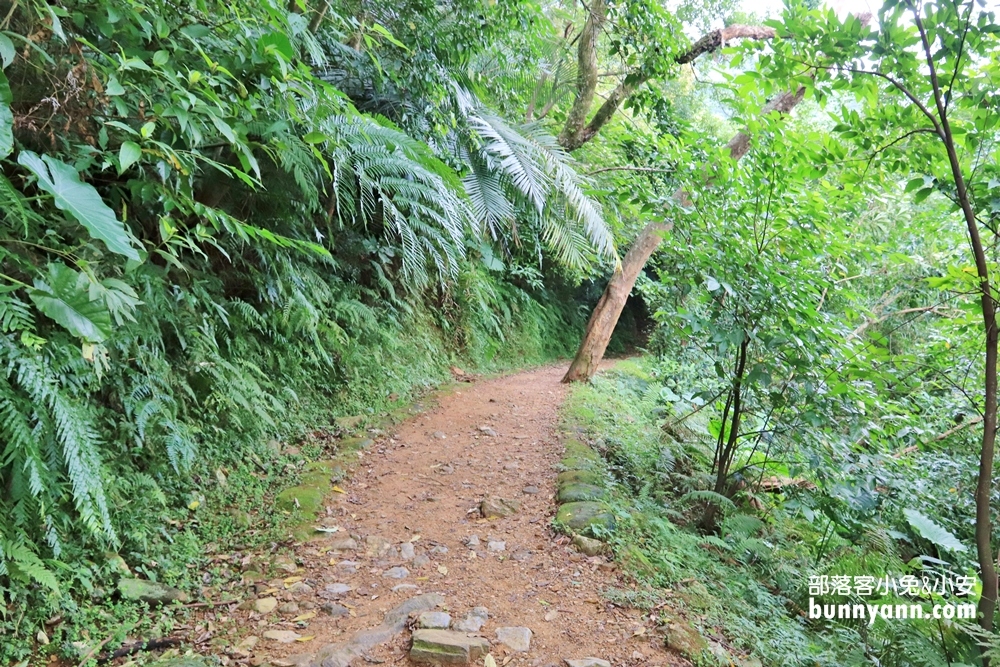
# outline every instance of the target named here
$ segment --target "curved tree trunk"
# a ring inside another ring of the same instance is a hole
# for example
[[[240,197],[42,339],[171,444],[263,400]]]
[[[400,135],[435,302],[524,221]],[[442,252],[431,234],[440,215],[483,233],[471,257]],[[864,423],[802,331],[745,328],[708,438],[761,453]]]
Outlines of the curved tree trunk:
[[[597,370],[628,297],[641,271],[665,234],[672,229],[673,223],[653,222],[644,227],[623,260],[620,268],[614,272],[588,323],[578,353],[563,379],[564,383],[589,380]],[[786,114],[804,97],[804,87],[776,97],[768,102],[761,111],[762,117],[774,112]],[[740,131],[727,145],[731,158],[739,161],[750,149],[750,136]],[[682,202],[685,194],[679,190],[673,197]]]
[[[562,381],[569,382],[589,379],[596,371],[605,351],[629,295],[646,262],[658,246],[664,234],[672,230],[672,223],[651,223],[644,228],[632,245],[622,262],[621,267],[614,272],[587,325],[582,343],[574,360]]]

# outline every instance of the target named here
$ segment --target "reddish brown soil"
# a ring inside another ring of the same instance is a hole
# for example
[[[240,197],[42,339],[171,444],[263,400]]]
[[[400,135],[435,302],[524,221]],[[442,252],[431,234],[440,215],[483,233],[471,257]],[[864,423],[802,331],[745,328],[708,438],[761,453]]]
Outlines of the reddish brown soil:
[[[552,366],[498,378],[466,383],[439,397],[438,406],[404,423],[363,452],[355,472],[328,501],[328,523],[340,526],[341,532],[295,547],[296,570],[281,575],[300,577],[314,590],[303,595],[289,592],[281,581],[269,584],[280,601],[296,600],[301,612],[317,611],[316,616],[296,625],[291,614],[259,615],[251,611],[239,611],[241,635],[260,635],[272,629],[292,630],[312,639],[287,645],[261,638],[254,649],[251,662],[296,660],[381,622],[385,612],[418,593],[441,592],[453,619],[461,618],[474,606],[487,606],[490,618],[480,634],[492,641],[498,665],[557,665],[567,658],[599,657],[610,660],[614,667],[687,664],[662,648],[662,638],[638,610],[621,608],[607,601],[601,593],[612,587],[626,587],[615,564],[604,557],[584,557],[552,529],[556,466],[563,451],[558,430],[558,410],[568,389],[559,382],[565,368]],[[430,562],[420,568],[396,555],[380,558],[366,554],[366,537],[381,536],[396,546],[412,540],[417,553],[429,554]],[[496,640],[495,629],[505,626],[526,626],[534,632],[529,653],[509,654]],[[321,611],[321,590],[330,583],[348,583],[354,589],[340,601],[351,607],[351,615],[335,618]],[[388,644],[371,650],[366,662],[407,665],[408,631]],[[520,511],[508,518],[485,520],[478,513],[479,502],[487,495],[520,501]],[[351,534],[359,545],[356,551],[330,552],[329,545]],[[343,559],[357,562],[357,572],[346,576],[334,565]],[[406,579],[388,579],[383,572],[395,566],[408,568]],[[506,541],[506,551],[493,554],[486,549],[489,538]],[[471,549],[464,543],[474,534],[481,544]],[[412,584],[419,588],[392,592],[398,584]],[[539,488],[537,495],[522,492],[529,485]],[[479,427],[492,427],[497,436],[486,435]],[[444,546],[448,553],[429,553],[432,548]]]

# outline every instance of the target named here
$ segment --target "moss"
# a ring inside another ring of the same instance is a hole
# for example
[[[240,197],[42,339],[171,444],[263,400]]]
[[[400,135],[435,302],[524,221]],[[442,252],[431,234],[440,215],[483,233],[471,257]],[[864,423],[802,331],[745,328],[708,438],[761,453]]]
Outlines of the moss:
[[[594,501],[602,499],[606,496],[606,490],[600,486],[589,484],[575,483],[561,486],[558,491],[556,499],[560,503],[566,503],[584,501]]]
[[[561,505],[556,516],[556,521],[574,531],[589,536],[595,536],[599,533],[610,532],[614,530],[615,524],[614,516],[599,502],[571,502]]]
[[[556,481],[558,487],[574,484],[591,484],[597,486],[602,486],[605,481],[604,476],[597,472],[589,470],[568,470],[558,473]]]

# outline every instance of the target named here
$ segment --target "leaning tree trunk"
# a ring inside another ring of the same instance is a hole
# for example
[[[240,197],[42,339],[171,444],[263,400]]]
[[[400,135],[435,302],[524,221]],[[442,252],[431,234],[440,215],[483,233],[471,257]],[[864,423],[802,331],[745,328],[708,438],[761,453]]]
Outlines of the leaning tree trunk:
[[[589,380],[596,371],[605,351],[629,296],[640,273],[665,234],[672,229],[672,223],[654,222],[645,226],[633,243],[621,264],[613,274],[587,325],[578,353],[562,381],[566,383]],[[762,110],[764,117],[772,112],[787,113],[804,97],[804,87],[781,95],[768,102]],[[748,134],[740,132],[726,145],[733,160],[740,160],[750,149],[750,138]],[[674,196],[678,201],[684,198],[684,192],[679,190]]]

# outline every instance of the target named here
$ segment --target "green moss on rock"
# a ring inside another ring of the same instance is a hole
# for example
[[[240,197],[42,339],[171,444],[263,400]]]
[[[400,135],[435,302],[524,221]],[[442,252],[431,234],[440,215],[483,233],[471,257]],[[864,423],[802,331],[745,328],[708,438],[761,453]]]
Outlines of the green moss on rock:
[[[589,501],[571,502],[561,505],[556,516],[556,520],[575,532],[593,536],[599,531],[613,531],[615,526],[614,516],[604,508],[601,503]]]
[[[594,501],[602,499],[606,496],[606,492],[604,488],[596,485],[580,483],[562,485],[557,492],[557,501],[560,503],[565,503],[585,501]]]

